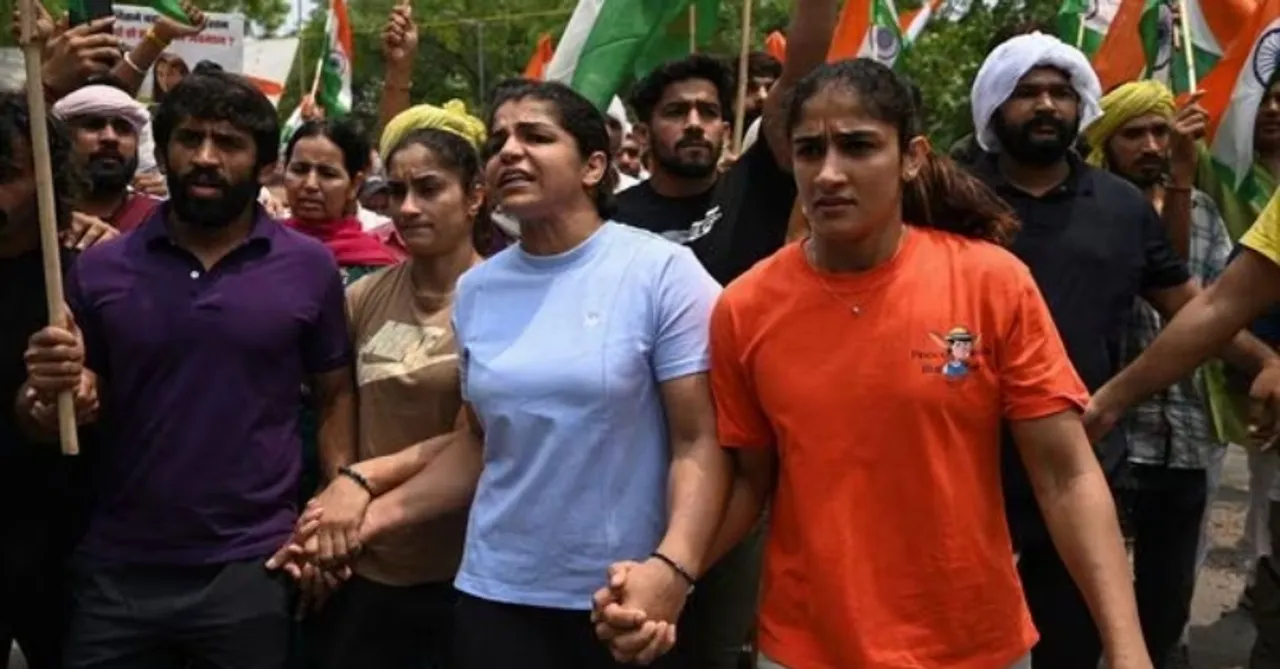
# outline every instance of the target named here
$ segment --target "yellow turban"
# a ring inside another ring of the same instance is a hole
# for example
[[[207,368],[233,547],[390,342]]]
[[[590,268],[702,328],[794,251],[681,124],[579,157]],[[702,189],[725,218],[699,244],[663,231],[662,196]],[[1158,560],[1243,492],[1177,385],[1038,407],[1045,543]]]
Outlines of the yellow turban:
[[[1084,134],[1090,148],[1088,162],[1097,167],[1105,167],[1106,144],[1114,133],[1122,126],[1137,117],[1153,113],[1160,114],[1172,118],[1176,111],[1174,96],[1166,86],[1158,81],[1143,80],[1127,83],[1116,88],[1102,98],[1100,104],[1103,114],[1099,119],[1085,129]]]
[[[425,104],[412,107],[395,116],[387,125],[383,132],[379,145],[380,154],[384,157],[402,140],[414,132],[427,129],[436,129],[452,133],[468,141],[478,150],[486,139],[486,128],[482,121],[468,113],[465,103],[454,98],[440,107]]]

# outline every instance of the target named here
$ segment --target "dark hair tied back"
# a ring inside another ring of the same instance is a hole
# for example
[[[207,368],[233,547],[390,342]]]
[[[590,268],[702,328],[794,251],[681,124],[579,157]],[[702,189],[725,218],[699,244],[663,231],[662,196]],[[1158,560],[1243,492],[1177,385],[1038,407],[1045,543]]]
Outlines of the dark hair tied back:
[[[1013,210],[983,183],[957,166],[951,159],[937,155],[930,149],[920,171],[903,189],[902,215],[904,222],[942,230],[1007,246],[1014,238],[1021,226]],[[877,120],[895,127],[899,138],[899,150],[905,153],[913,139],[923,136],[922,120],[911,84],[885,65],[870,59],[854,59],[823,65],[802,80],[797,87],[791,100],[787,118],[788,132],[792,133],[802,120],[805,104],[822,91],[832,88],[847,90],[857,95],[862,110]]]

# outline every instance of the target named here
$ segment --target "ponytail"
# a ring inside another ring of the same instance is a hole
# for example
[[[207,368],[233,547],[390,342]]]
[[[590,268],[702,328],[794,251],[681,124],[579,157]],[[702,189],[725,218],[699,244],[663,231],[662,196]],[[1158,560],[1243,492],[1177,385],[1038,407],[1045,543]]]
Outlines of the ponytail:
[[[937,229],[1006,246],[1012,243],[1020,228],[1020,222],[1011,208],[982,182],[962,169],[949,157],[936,155],[931,150],[917,176],[905,185],[903,194],[902,215],[906,222],[919,226]]]

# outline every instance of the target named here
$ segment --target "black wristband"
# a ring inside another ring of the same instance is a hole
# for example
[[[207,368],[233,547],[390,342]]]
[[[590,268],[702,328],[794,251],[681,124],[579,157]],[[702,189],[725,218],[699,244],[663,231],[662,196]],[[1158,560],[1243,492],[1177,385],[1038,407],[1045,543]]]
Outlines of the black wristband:
[[[338,475],[347,477],[352,480],[363,489],[372,497],[376,496],[368,479],[354,469],[350,466],[343,466],[338,469]]]
[[[665,564],[678,574],[681,578],[687,582],[691,591],[696,583],[696,580],[690,572],[674,560],[658,551],[654,551],[651,555],[651,557],[660,561]]]

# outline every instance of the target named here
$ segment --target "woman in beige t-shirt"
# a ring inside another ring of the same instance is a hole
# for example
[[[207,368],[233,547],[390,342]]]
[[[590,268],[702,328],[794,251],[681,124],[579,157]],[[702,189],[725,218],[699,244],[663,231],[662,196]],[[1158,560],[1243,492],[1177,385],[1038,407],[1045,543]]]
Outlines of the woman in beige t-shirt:
[[[361,532],[364,550],[354,565],[354,575],[336,591],[320,612],[306,642],[315,666],[333,669],[447,667],[455,591],[452,584],[461,556],[466,524],[466,511],[405,525],[417,500],[441,491],[440,481],[456,482],[463,495],[473,489],[480,471],[438,456],[448,445],[462,407],[456,344],[450,321],[455,285],[462,273],[481,260],[476,243],[483,202],[477,146],[482,139],[483,126],[451,113],[438,117],[448,122],[404,133],[385,154],[393,222],[410,255],[409,260],[361,279],[348,289],[349,319],[356,348],[359,397],[359,463],[332,485],[366,487],[371,497]],[[322,493],[312,507],[323,509],[326,499]]]

